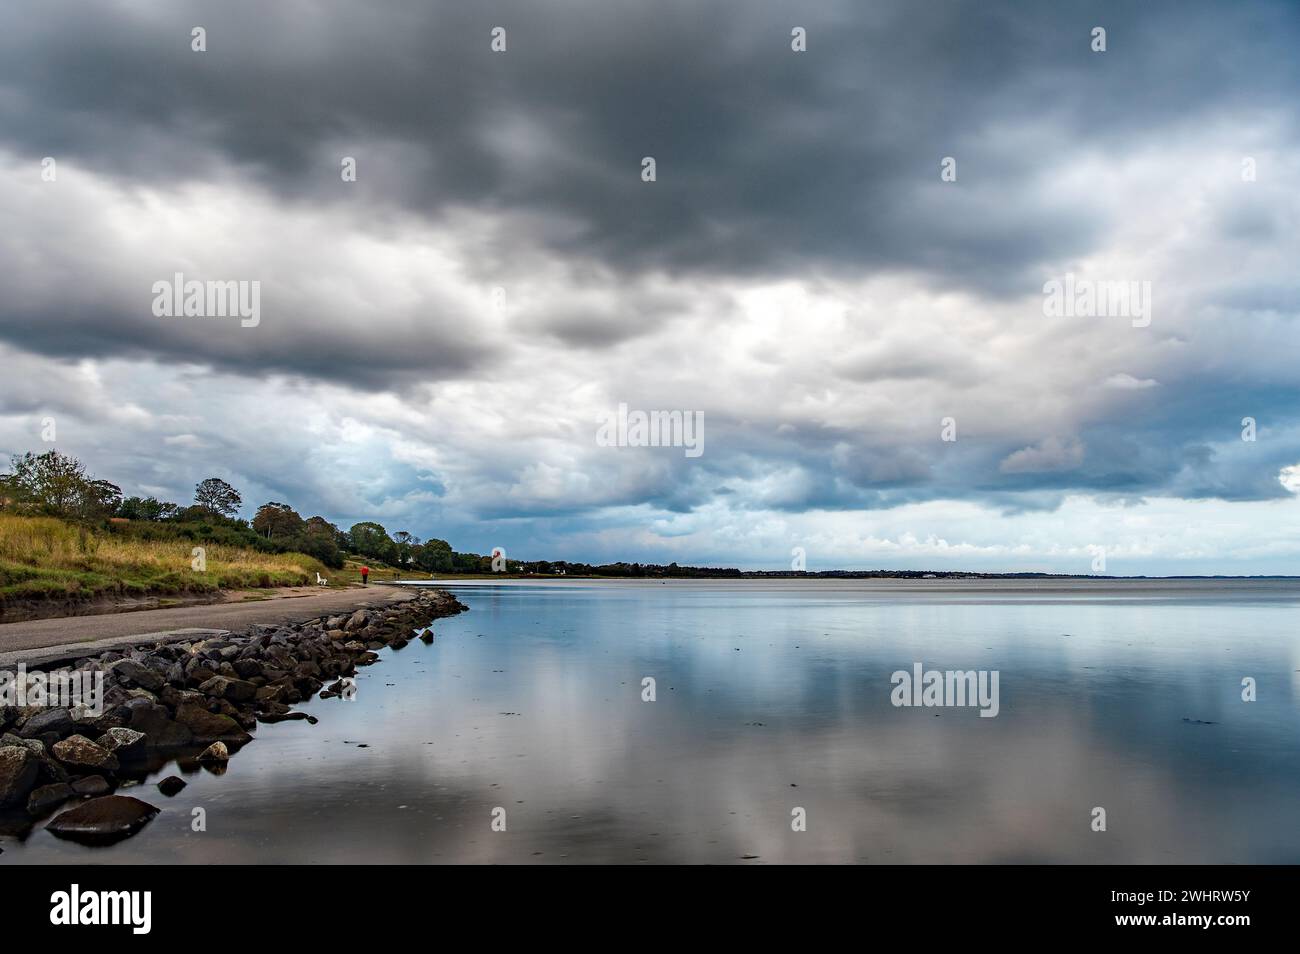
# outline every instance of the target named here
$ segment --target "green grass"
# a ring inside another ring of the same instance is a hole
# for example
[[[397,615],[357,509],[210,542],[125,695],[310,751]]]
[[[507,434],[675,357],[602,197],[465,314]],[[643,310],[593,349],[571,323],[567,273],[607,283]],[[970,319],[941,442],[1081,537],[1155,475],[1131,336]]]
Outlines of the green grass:
[[[264,588],[313,583],[317,572],[328,578],[332,572],[314,558],[298,553],[270,554],[238,547],[178,541],[138,540],[88,529],[53,518],[0,514],[0,604],[21,600],[82,599],[210,592],[223,589]],[[192,569],[192,548],[202,545],[207,566],[202,572]]]

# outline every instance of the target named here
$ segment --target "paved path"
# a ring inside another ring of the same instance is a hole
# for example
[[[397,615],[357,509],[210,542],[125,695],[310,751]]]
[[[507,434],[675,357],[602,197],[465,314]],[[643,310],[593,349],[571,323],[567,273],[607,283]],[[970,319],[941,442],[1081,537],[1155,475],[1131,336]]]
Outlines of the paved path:
[[[353,586],[345,589],[281,591],[272,599],[207,604],[101,615],[68,617],[0,624],[0,666],[13,665],[20,661],[34,665],[100,652],[147,637],[155,639],[174,633],[179,639],[185,630],[231,630],[250,625],[284,623],[371,606],[403,601],[415,595],[404,587],[373,585],[366,587]]]

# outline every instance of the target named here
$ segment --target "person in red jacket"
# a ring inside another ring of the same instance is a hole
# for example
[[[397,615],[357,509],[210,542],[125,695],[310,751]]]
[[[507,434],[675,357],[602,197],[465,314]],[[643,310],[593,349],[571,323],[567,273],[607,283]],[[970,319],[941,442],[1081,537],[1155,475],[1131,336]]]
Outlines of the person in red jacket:
[[[367,585],[368,575],[370,571],[367,566],[362,566],[360,570],[362,582],[363,586]]]

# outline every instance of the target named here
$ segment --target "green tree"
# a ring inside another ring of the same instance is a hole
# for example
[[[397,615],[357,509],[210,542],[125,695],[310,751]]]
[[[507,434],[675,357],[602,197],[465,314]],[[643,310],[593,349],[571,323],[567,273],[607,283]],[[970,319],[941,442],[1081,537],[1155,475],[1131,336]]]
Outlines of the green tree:
[[[54,450],[38,455],[29,452],[11,457],[12,473],[4,475],[5,494],[17,509],[68,517],[72,515],[88,479],[83,464],[77,459]]]
[[[155,522],[174,518],[180,509],[173,503],[160,501],[153,497],[141,498],[136,495],[123,500],[119,506],[116,515],[131,520]]]
[[[429,573],[442,572],[450,572],[454,569],[453,552],[448,542],[438,539],[432,539],[414,548],[412,558],[416,567]]]
[[[368,521],[356,524],[351,528],[348,534],[352,550],[359,554],[387,562],[396,559],[396,544],[389,537],[384,527],[377,523]]]
[[[252,521],[252,529],[269,539],[280,537],[289,537],[303,533],[306,525],[303,519],[287,503],[269,502],[259,507]]]
[[[0,495],[8,506],[21,512],[49,514],[67,519],[90,521],[102,520],[116,511],[122,500],[121,490],[116,485],[90,477],[80,460],[53,450],[37,455],[30,452],[11,457],[12,473],[0,476]]]
[[[102,521],[115,513],[122,501],[122,493],[120,488],[110,482],[101,480],[89,480],[84,482],[78,493],[75,505],[75,516],[84,521]]]
[[[196,485],[194,503],[210,517],[234,517],[242,503],[242,498],[235,488],[225,481],[215,477],[210,477]]]

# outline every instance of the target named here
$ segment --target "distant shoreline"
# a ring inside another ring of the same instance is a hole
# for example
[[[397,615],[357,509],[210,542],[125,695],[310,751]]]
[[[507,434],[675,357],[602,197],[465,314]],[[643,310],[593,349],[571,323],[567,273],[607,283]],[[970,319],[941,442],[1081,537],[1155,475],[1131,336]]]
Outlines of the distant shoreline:
[[[1126,581],[1266,581],[1271,580],[1300,581],[1300,575],[1182,575],[1160,576],[1140,575],[1126,576],[1080,574],[1020,573],[980,573],[964,571],[939,572],[927,571],[831,571],[805,572],[780,571],[739,571],[735,573],[647,574],[643,575],[557,574],[531,573],[434,574],[425,579],[392,579],[372,582],[401,585],[495,580],[614,581],[775,579],[780,580],[851,579],[894,581],[960,580],[971,581],[985,580],[1004,581],[1024,580],[1121,582]]]

